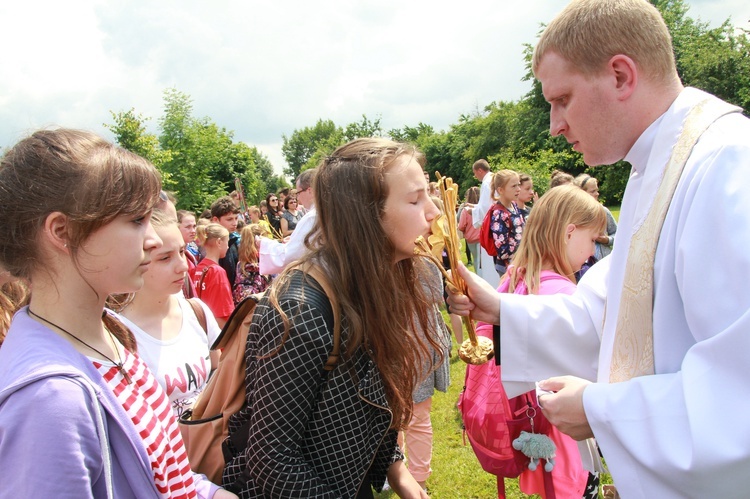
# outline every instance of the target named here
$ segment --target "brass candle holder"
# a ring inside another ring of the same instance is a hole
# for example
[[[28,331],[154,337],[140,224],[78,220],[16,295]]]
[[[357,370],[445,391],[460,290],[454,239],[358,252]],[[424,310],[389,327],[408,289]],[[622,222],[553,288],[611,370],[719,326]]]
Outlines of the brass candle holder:
[[[459,290],[462,294],[467,294],[467,286],[462,277],[455,271],[450,276],[442,266],[442,252],[445,247],[448,256],[451,268],[457,270],[460,259],[460,242],[458,236],[456,216],[441,215],[432,222],[432,232],[427,241],[421,235],[415,242],[414,255],[428,258],[437,266],[445,277],[447,285]],[[465,315],[462,320],[466,328],[469,338],[463,342],[458,351],[460,357],[464,362],[474,365],[484,364],[494,357],[493,341],[488,338],[476,336],[473,320]],[[436,171],[441,198],[446,213],[455,214],[458,197],[458,186],[449,178],[443,177]]]

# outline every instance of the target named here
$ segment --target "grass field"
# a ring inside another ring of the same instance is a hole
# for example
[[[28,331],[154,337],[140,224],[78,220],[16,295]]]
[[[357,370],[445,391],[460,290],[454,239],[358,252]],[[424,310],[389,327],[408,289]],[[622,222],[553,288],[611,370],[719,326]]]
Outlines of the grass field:
[[[616,221],[619,221],[620,206],[617,207],[608,207],[613,215]]]

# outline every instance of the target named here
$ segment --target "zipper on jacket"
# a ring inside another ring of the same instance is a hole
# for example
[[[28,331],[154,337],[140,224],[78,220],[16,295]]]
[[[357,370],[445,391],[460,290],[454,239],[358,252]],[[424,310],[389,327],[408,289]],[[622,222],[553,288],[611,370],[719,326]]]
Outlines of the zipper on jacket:
[[[364,475],[361,480],[356,491],[355,497],[358,495],[364,481],[364,479],[371,468],[377,454],[378,449],[383,442],[392,424],[393,418],[393,413],[388,407],[382,406],[371,401],[364,397],[358,388],[357,393],[360,399],[368,404],[381,409],[385,410],[389,415],[389,420],[388,427],[381,437],[380,441],[377,446]],[[387,469],[386,471],[386,478],[387,476]]]

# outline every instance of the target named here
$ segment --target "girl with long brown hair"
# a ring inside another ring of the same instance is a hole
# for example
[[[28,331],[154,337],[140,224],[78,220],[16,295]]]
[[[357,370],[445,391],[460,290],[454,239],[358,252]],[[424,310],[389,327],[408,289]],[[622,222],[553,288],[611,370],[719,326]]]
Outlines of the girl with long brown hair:
[[[372,487],[381,490],[387,476],[390,487],[401,497],[427,497],[406,468],[396,440],[398,431],[411,420],[413,390],[424,376],[423,367],[433,365],[433,350],[442,351],[438,315],[419,280],[429,262],[413,258],[416,237],[429,235],[431,223],[439,211],[428,196],[423,170],[424,156],[410,146],[376,138],[358,139],[338,148],[320,163],[314,185],[317,220],[307,242],[309,251],[298,263],[281,273],[257,308],[250,330],[246,355],[247,406],[230,420],[230,452],[236,456],[225,467],[223,483],[242,497],[372,497]],[[323,368],[333,348],[333,330],[339,322],[341,355],[330,374]],[[321,286],[334,290],[330,301]]]

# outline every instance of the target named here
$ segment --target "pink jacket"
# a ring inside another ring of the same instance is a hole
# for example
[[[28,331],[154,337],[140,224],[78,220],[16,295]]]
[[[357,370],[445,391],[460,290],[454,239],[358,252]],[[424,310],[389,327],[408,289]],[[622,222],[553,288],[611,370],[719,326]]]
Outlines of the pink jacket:
[[[472,221],[472,213],[464,208],[461,212],[459,221],[458,228],[463,234],[467,242],[473,244],[479,241],[480,232],[480,228],[474,228]]]

